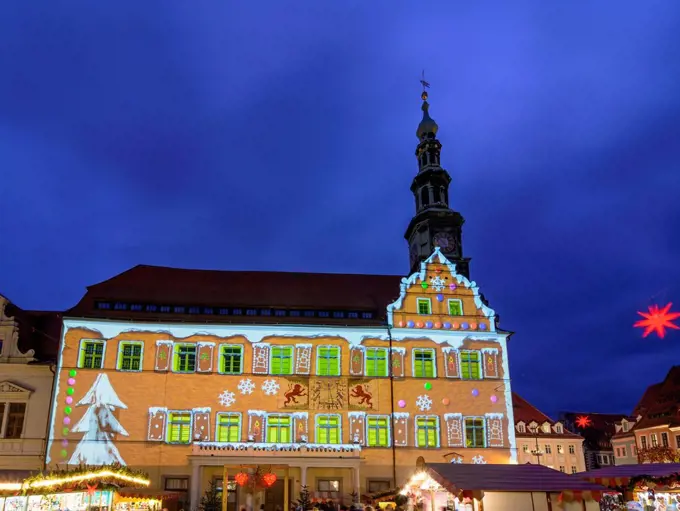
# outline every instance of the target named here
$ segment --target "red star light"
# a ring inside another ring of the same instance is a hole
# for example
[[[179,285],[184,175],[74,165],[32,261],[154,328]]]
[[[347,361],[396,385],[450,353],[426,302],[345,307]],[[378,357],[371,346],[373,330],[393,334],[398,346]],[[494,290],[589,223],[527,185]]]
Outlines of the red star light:
[[[656,305],[649,306],[647,313],[638,311],[637,313],[644,318],[634,323],[634,327],[644,328],[643,337],[647,337],[650,333],[655,332],[661,338],[665,338],[666,328],[676,329],[680,329],[680,327],[671,321],[680,318],[680,313],[676,312],[669,312],[673,303],[669,303],[661,309]]]
[[[578,416],[575,422],[578,427],[584,429],[592,424],[592,423],[591,419],[587,416]]]

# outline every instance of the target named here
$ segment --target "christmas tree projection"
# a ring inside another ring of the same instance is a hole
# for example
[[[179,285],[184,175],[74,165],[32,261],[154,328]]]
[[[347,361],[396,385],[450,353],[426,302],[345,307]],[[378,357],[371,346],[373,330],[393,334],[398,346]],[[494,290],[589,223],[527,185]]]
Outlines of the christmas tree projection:
[[[88,406],[83,416],[71,430],[71,432],[84,434],[69,461],[70,465],[91,465],[96,466],[114,464],[126,465],[112,439],[114,434],[129,436],[128,432],[124,429],[114,414],[115,408],[127,409],[126,405],[120,400],[113,388],[106,374],[99,374],[91,388],[75,406]]]

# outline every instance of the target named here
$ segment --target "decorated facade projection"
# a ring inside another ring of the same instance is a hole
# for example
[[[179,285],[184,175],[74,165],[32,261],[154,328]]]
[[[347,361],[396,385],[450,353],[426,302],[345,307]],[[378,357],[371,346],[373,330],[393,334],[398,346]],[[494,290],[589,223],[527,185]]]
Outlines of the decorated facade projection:
[[[423,94],[423,118],[417,129],[418,172],[411,186],[417,210],[405,233],[411,256],[411,276],[209,271],[139,266],[92,287],[64,321],[47,457],[49,468],[78,464],[119,463],[148,472],[155,488],[190,492],[184,508],[198,509],[201,494],[212,480],[228,477],[236,486],[272,469],[269,509],[279,504],[284,511],[303,486],[324,497],[347,501],[346,496],[402,486],[420,458],[426,462],[487,463],[516,462],[512,401],[506,349],[509,333],[498,329],[496,316],[469,277],[469,259],[462,254],[462,215],[450,208],[448,189],[451,177],[440,165],[441,145],[437,139],[438,126],[430,116],[427,95]],[[260,501],[245,502],[239,489],[235,507],[259,508]]]
[[[386,308],[391,327],[336,327],[235,325],[165,325],[72,319],[65,322],[49,454],[50,466],[119,463],[149,471],[149,460],[163,460],[161,470],[186,471],[187,455],[204,456],[255,457],[266,463],[286,452],[301,451],[335,459],[352,460],[367,479],[384,476],[395,446],[396,473],[406,476],[418,456],[437,463],[455,448],[457,463],[505,463],[514,461],[514,441],[507,375],[506,333],[497,331],[494,312],[482,302],[475,283],[455,273],[455,268],[437,249],[417,273],[402,281],[399,298]]]

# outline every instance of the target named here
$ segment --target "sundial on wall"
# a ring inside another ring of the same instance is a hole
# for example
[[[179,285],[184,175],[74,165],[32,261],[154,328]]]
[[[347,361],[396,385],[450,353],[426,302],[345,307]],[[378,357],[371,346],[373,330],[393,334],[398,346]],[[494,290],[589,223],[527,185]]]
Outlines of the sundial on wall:
[[[310,395],[312,407],[319,410],[340,410],[345,408],[347,397],[347,382],[341,379],[318,379],[313,382],[310,389]]]

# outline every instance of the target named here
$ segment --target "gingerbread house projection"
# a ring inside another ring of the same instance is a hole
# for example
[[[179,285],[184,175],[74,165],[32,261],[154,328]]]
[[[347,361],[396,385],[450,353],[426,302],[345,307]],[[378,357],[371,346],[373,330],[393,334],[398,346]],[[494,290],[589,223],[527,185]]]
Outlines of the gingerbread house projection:
[[[507,463],[515,461],[511,392],[506,349],[509,333],[498,329],[496,313],[487,306],[475,283],[469,280],[469,259],[463,257],[461,241],[462,216],[448,207],[448,173],[440,167],[437,128],[424,101],[417,153],[419,171],[412,186],[418,212],[405,233],[411,247],[412,274],[406,278],[398,276],[208,271],[139,266],[92,287],[64,321],[46,462],[49,467],[119,463],[147,472],[155,488],[187,493],[185,505],[195,509],[210,480],[229,478],[229,505],[239,506],[259,497],[266,506],[280,505],[284,510],[305,484],[315,495],[342,500],[354,491],[360,494],[402,485],[413,470],[414,461],[470,463]],[[240,485],[248,479],[268,480],[268,489]]]

